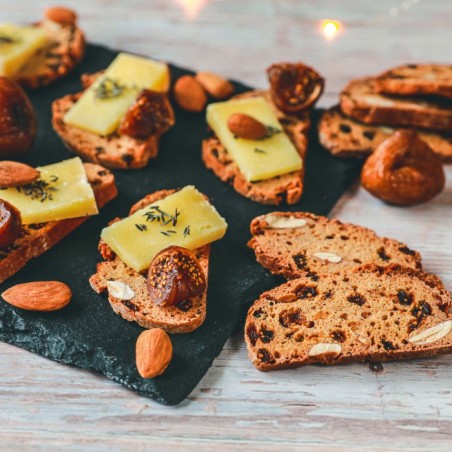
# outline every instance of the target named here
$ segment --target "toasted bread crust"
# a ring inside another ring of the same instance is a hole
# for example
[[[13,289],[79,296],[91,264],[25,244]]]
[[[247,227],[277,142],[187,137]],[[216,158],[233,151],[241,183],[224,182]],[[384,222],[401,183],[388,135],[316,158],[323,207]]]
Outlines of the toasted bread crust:
[[[430,64],[409,64],[407,65],[399,66],[386,71],[377,77],[376,82],[376,87],[379,93],[390,94],[406,96],[429,95],[441,96],[452,99],[452,65]]]
[[[318,125],[319,139],[322,145],[333,155],[339,157],[347,157],[364,158],[370,155],[378,145],[394,133],[396,129],[390,127],[368,124],[364,124],[357,122],[341,113],[339,107],[336,106],[323,112]],[[417,129],[419,137],[428,144],[435,153],[445,162],[452,162],[452,134],[445,134],[430,132],[421,129]]]
[[[4,281],[25,266],[28,261],[35,257],[39,256],[52,247],[89,218],[89,217],[77,218],[23,226],[23,234],[14,243],[9,249],[0,251],[0,282]],[[110,172],[101,166],[85,162],[84,166],[87,174],[88,180],[92,186],[98,207],[101,208],[108,202],[117,196],[117,192],[114,177]]]
[[[304,219],[306,223],[305,227],[285,229],[272,228],[267,221],[268,215],[262,215],[253,219],[250,226],[252,238],[247,244],[255,253],[257,261],[272,273],[291,279],[309,275],[313,276],[324,273],[332,273],[346,268],[350,269],[369,263],[375,263],[381,265],[396,263],[416,269],[422,269],[420,253],[410,249],[404,244],[393,239],[378,237],[374,231],[357,225],[343,223],[336,219],[330,219],[310,213],[302,212],[275,212],[270,215],[282,218],[291,218]],[[341,262],[333,263],[313,256],[320,252],[329,252],[341,257]]]
[[[38,51],[20,70],[14,77],[21,85],[31,88],[37,88],[48,85],[56,80],[65,76],[76,66],[80,63],[84,56],[86,47],[84,33],[75,25],[62,25],[48,20],[44,20],[35,24],[35,26],[43,28],[46,32],[48,37],[48,42],[46,46]]]
[[[415,344],[408,341],[411,336],[437,325],[452,320],[450,310],[450,295],[441,284],[436,285],[429,275],[398,265],[385,267],[369,264],[352,270],[346,269],[334,274],[322,274],[314,281],[307,277],[293,280],[262,294],[248,312],[245,327],[245,339],[251,361],[260,371],[266,371],[297,367],[313,363],[328,364],[339,364],[351,362],[400,360],[434,356],[452,352],[452,332],[431,344]],[[316,344],[333,344],[339,348],[339,352],[314,356],[309,353]]]
[[[123,301],[108,294],[108,300],[113,310],[126,320],[135,322],[145,328],[161,328],[170,333],[186,333],[197,329],[205,321],[206,313],[207,289],[203,295],[191,299],[181,305],[171,306],[158,306],[151,301],[148,293],[146,275],[135,271],[129,267],[101,240],[99,246],[102,255],[106,260],[98,264],[96,273],[90,277],[90,284],[95,292],[100,293],[107,291],[107,281],[114,280],[124,282],[135,292],[135,298]],[[146,196],[131,207],[129,215],[146,206],[166,197],[176,190],[161,190]],[[210,245],[206,245],[193,251],[194,252],[207,277],[208,273],[210,252]]]
[[[340,96],[340,106],[343,113],[359,121],[366,123],[414,127],[418,127],[443,131],[452,131],[452,108],[432,102],[421,102],[417,99],[387,97],[378,93],[376,86],[375,78],[364,78],[363,79],[353,80],[345,87]]]
[[[206,167],[212,170],[221,180],[229,183],[240,194],[262,204],[277,205],[282,203],[293,204],[298,202],[302,194],[305,162],[307,147],[307,135],[310,125],[309,114],[305,113],[298,117],[285,115],[275,107],[275,111],[280,122],[302,158],[303,166],[301,170],[257,182],[248,182],[240,171],[237,165],[231,158],[224,147],[216,137],[204,140],[202,147],[202,157]],[[270,95],[267,91],[252,91],[234,97],[237,98],[262,96],[272,103]]]

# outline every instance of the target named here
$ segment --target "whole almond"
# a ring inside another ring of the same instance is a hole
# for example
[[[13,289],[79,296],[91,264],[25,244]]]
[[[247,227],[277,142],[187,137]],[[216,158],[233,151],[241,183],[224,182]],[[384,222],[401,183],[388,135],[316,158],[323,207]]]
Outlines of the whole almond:
[[[216,99],[223,99],[229,97],[233,93],[234,89],[233,85],[229,81],[218,75],[214,73],[206,71],[196,73],[196,79],[203,87],[207,92],[210,95]]]
[[[11,161],[0,161],[0,187],[3,188],[12,187],[16,187],[34,182],[38,179],[40,175],[39,171],[32,167],[22,163]]]
[[[186,75],[179,78],[174,85],[174,96],[176,101],[180,107],[188,111],[195,112],[202,112],[207,103],[207,96],[205,90],[197,80],[192,76]]]
[[[54,311],[63,308],[70,302],[72,295],[71,289],[64,283],[57,281],[38,281],[34,282],[26,283],[16,285],[6,290],[2,295],[3,299],[10,304],[19,308],[32,311]]]
[[[254,140],[258,140],[263,138],[267,135],[268,131],[266,126],[259,121],[252,117],[248,115],[241,113],[237,113],[231,115],[228,119],[227,125],[229,129],[236,137],[244,139]]]
[[[72,25],[76,23],[77,19],[77,15],[73,10],[63,7],[56,6],[49,8],[45,11],[45,15],[46,19],[47,19],[62,25]]]
[[[136,364],[138,371],[143,378],[153,378],[163,373],[168,366],[172,358],[172,343],[167,333],[163,330],[159,328],[155,328],[149,330],[143,331],[138,338],[136,344]]]

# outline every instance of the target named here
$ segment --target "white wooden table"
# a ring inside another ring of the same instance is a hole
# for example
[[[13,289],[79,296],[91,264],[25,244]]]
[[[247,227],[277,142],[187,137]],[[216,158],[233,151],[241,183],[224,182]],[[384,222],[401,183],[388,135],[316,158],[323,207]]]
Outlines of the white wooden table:
[[[322,449],[401,449],[452,450],[452,356],[417,361],[385,364],[383,373],[375,374],[362,364],[332,368],[311,366],[296,370],[260,374],[248,361],[241,333],[230,339],[210,370],[188,399],[178,407],[166,407],[141,397],[98,375],[55,363],[4,343],[0,343],[0,450],[19,450],[35,448],[62,450],[206,450],[306,450],[318,446]],[[80,13],[80,22],[92,42],[150,55],[196,69],[210,69],[256,86],[266,86],[264,68],[275,61],[300,59],[317,68],[327,79],[327,89],[319,105],[328,106],[336,102],[339,90],[350,79],[360,75],[372,74],[398,63],[422,61],[451,62],[451,27],[452,3],[441,0],[354,0],[350,1],[190,0],[80,0],[75,3]],[[442,277],[448,289],[452,291],[452,166],[448,166],[448,187],[434,202],[414,208],[396,208],[385,206],[357,187],[349,191],[334,209],[333,216],[374,228],[381,234],[397,238],[422,252],[426,268]],[[1,21],[34,21],[52,1],[0,0]],[[342,29],[334,40],[327,42],[319,31],[319,21],[328,18],[342,20]]]

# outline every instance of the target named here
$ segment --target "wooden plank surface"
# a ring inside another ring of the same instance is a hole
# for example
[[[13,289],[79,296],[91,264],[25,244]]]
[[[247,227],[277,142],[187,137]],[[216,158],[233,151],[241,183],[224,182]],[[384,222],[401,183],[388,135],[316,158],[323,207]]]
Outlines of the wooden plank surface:
[[[450,450],[452,442],[452,356],[406,362],[385,364],[383,373],[372,373],[366,365],[351,365],[334,368],[311,366],[298,370],[264,373],[256,371],[247,359],[241,332],[230,339],[210,370],[186,402],[177,407],[165,407],[134,394],[100,376],[53,362],[0,342],[0,449],[110,450],[198,450],[309,450],[319,446],[324,450],[370,449],[375,450]],[[127,1],[79,0],[80,22],[92,42],[150,55],[196,69],[210,69],[256,86],[266,86],[264,68],[274,61],[301,59],[315,67],[327,78],[327,88],[320,105],[329,106],[336,102],[339,90],[351,78],[380,71],[395,64],[420,61],[451,62],[451,28],[452,4],[441,0],[369,1],[230,0],[226,1],[187,0],[131,0]],[[356,186],[344,196],[333,212],[334,216],[376,229],[378,233],[399,239],[422,252],[426,268],[442,277],[447,288],[452,290],[452,169],[449,165],[447,189],[434,202],[413,208],[387,207]],[[40,18],[42,9],[52,1],[0,0],[1,21],[30,21]],[[342,20],[343,28],[335,40],[327,42],[319,31],[319,22],[326,18]]]

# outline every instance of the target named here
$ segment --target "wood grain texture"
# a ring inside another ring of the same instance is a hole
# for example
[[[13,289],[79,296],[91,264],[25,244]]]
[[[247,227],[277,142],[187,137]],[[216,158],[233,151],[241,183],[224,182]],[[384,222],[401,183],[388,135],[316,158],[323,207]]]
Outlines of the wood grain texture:
[[[92,373],[57,364],[9,345],[0,343],[0,449],[8,450],[43,448],[47,450],[171,450],[177,449],[202,451],[221,450],[360,450],[449,450],[452,442],[452,356],[407,362],[385,364],[383,373],[374,374],[364,365],[350,365],[334,368],[310,366],[297,370],[261,373],[254,369],[247,358],[240,331],[229,341],[211,369],[186,402],[177,407],[165,407],[129,392],[120,386]],[[91,42],[150,55],[197,69],[213,70],[258,87],[266,86],[264,69],[274,61],[301,59],[316,67],[327,79],[327,88],[320,105],[328,106],[336,102],[339,90],[351,78],[380,71],[396,64],[418,61],[450,62],[450,32],[451,3],[438,0],[373,1],[349,0],[346,7],[342,1],[252,0],[205,1],[191,0],[191,5],[204,4],[197,17],[188,19],[183,8],[184,0],[126,1],[80,0],[76,3],[81,23]],[[332,216],[374,228],[379,233],[405,241],[423,254],[425,267],[442,277],[448,289],[452,291],[452,167],[447,167],[448,184],[445,192],[429,204],[408,208],[388,207],[355,186],[336,206]],[[25,22],[35,20],[52,1],[0,0],[3,21]],[[318,31],[318,22],[325,18],[340,19],[345,25],[335,41],[327,43]]]

